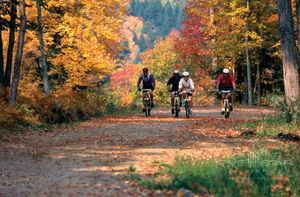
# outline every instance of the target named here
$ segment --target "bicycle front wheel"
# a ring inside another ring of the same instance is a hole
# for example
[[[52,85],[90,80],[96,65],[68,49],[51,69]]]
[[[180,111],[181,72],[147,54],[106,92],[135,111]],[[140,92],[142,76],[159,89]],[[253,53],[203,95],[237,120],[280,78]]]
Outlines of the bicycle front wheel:
[[[185,106],[186,114],[186,118],[189,118],[190,116],[190,109],[188,101],[185,101]]]

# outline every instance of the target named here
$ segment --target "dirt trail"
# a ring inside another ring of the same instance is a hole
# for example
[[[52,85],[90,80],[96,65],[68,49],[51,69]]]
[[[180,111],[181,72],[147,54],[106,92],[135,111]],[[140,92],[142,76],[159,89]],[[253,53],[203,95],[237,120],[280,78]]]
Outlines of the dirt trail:
[[[149,196],[153,195],[157,196],[174,195],[173,191],[154,191],[145,189],[138,186],[130,186],[126,180],[129,165],[135,166],[139,173],[147,175],[157,171],[157,162],[172,162],[176,155],[191,155],[198,159],[208,159],[218,157],[223,157],[250,151],[255,146],[270,142],[254,138],[246,139],[240,136],[239,124],[247,120],[260,119],[272,111],[267,109],[253,109],[239,108],[235,110],[230,119],[226,120],[221,117],[217,108],[194,108],[195,117],[189,119],[181,118],[176,119],[170,116],[169,110],[154,110],[152,118],[144,118],[143,115],[110,117],[95,119],[73,126],[67,126],[56,131],[41,133],[31,133],[15,137],[5,142],[0,142],[0,196],[103,196]]]

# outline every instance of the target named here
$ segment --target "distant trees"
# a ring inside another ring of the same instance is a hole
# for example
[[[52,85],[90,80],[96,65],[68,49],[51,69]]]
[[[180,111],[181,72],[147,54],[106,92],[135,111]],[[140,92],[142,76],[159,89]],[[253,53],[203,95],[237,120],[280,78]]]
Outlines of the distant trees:
[[[143,1],[139,0],[132,0],[130,6],[130,13],[132,16],[141,17],[144,22],[144,27],[142,33],[146,35],[137,40],[141,52],[150,47],[154,47],[154,40],[166,37],[170,32],[173,28],[179,29],[181,28],[181,24],[184,18],[183,8],[184,2],[183,0],[179,1],[169,0],[147,0]],[[150,38],[148,40],[144,38]]]

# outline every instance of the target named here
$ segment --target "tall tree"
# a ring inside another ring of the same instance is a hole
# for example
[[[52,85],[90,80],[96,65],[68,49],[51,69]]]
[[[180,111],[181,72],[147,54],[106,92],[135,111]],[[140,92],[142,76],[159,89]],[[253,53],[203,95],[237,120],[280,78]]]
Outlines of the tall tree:
[[[38,15],[37,17],[38,21],[38,25],[39,43],[40,47],[39,45],[41,55],[39,59],[39,65],[41,66],[42,70],[42,74],[44,89],[45,94],[48,95],[49,95],[50,91],[50,87],[48,77],[48,71],[47,60],[46,58],[44,45],[43,32],[42,13],[42,8],[43,0],[36,0],[37,11]]]
[[[20,78],[20,68],[22,60],[23,50],[24,44],[24,40],[26,29],[26,11],[25,7],[26,5],[25,0],[21,0],[19,3],[20,13],[20,29],[18,39],[17,53],[15,58],[14,69],[14,74],[11,86],[10,93],[10,97],[9,101],[10,105],[15,105],[16,103],[18,88],[18,86]]]
[[[300,0],[296,0],[296,12],[297,28],[297,51],[298,59],[297,57],[298,61],[299,70],[300,72]]]
[[[4,84],[4,63],[3,48],[2,32],[3,21],[2,23],[2,17],[0,17],[0,83],[3,84]]]
[[[10,19],[9,26],[10,30],[9,35],[9,40],[7,52],[7,57],[5,73],[5,79],[4,83],[5,87],[6,87],[10,86],[11,74],[13,59],[13,55],[15,39],[16,20],[17,16],[17,1],[15,0],[11,0],[10,4]]]
[[[248,37],[249,29],[249,25],[250,7],[250,0],[247,0],[247,8],[248,12],[246,22],[246,27],[245,44],[245,51],[246,57],[247,75],[247,87],[248,101],[248,105],[251,106],[252,106],[252,90],[251,73],[250,57],[249,50],[249,35]]]
[[[297,62],[295,50],[294,30],[292,10],[291,0],[277,0],[279,20],[279,28],[281,44],[283,68],[285,93],[288,104],[293,105],[293,104],[299,96],[300,89],[299,88],[299,75],[297,67]]]

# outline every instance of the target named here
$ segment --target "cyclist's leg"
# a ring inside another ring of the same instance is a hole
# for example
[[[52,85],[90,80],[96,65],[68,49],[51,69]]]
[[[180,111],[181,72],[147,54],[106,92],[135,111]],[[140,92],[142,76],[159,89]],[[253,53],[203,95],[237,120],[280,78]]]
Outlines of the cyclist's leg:
[[[224,113],[225,112],[224,103],[225,97],[225,93],[222,93],[221,96],[221,104],[220,102],[221,108],[221,113]]]
[[[221,93],[221,96],[220,105],[222,109],[224,106],[225,94],[226,93]]]
[[[150,94],[151,104],[153,108],[154,105],[154,101],[153,97],[154,99],[153,91],[151,91]]]
[[[143,110],[142,108],[143,112],[145,112],[145,104],[144,100],[146,96],[145,92],[142,92],[142,96],[143,106]]]
[[[191,109],[193,106],[193,95],[191,95],[193,94],[189,95],[189,105]]]
[[[174,103],[175,97],[174,99],[175,95],[171,92],[170,94],[171,98],[171,113],[174,114],[175,113],[175,109],[174,111],[175,108]]]
[[[190,109],[190,113],[193,114],[192,107],[193,109],[193,95],[191,95],[193,94],[189,95],[189,103]]]
[[[170,93],[171,99],[171,107],[174,107],[174,99],[175,95],[172,93]]]

